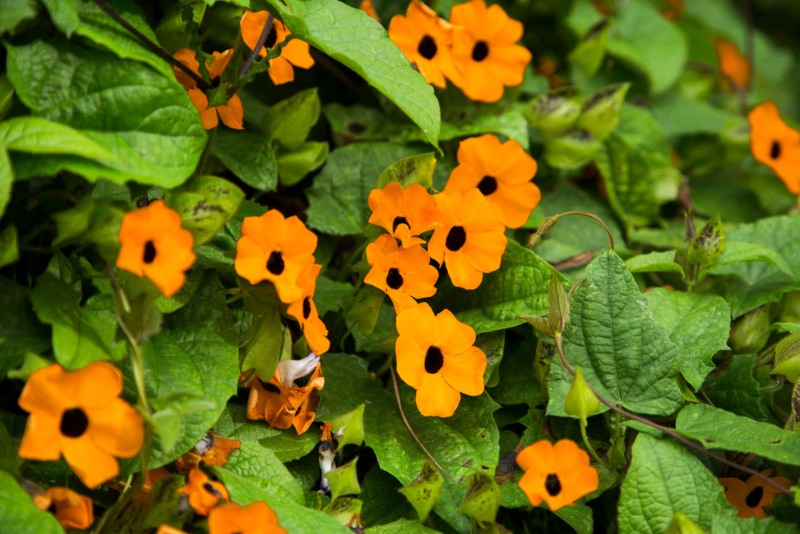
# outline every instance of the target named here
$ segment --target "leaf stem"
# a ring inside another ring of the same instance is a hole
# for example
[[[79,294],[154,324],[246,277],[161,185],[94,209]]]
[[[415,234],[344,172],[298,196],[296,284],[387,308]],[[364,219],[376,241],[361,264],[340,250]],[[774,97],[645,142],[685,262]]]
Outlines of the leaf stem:
[[[602,460],[596,452],[590,443],[586,431],[586,422],[584,418],[579,425],[582,438],[584,444],[591,455],[598,464],[607,466],[607,463]]]

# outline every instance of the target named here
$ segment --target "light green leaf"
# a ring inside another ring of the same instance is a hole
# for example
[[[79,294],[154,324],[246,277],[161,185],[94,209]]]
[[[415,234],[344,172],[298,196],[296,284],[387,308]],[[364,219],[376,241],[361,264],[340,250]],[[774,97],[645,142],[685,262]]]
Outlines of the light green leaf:
[[[442,494],[444,478],[442,474],[429,462],[424,462],[420,474],[412,482],[401,488],[398,491],[405,496],[416,511],[420,522],[424,522]]]
[[[360,447],[364,440],[364,424],[363,419],[365,404],[362,403],[354,410],[331,421],[331,430],[338,435],[341,430],[341,435],[338,436],[337,441],[340,449],[349,443]]]
[[[318,119],[321,111],[321,105],[317,88],[310,88],[298,92],[286,99],[279,102],[268,109],[261,122],[262,129],[270,139],[279,143],[283,148],[291,150],[298,148],[306,139],[311,129]]]
[[[258,377],[264,381],[269,381],[275,373],[278,363],[285,352],[291,350],[291,335],[281,320],[277,303],[275,307],[266,314],[257,316],[245,335],[244,358],[241,365],[242,371],[255,370]]]
[[[21,22],[36,17],[38,13],[37,4],[31,0],[12,0],[4,2],[2,11],[0,9],[0,34],[4,33],[15,28]]]
[[[0,471],[0,531],[18,534],[62,534],[63,530],[53,515],[36,507],[31,497],[17,483],[12,475],[4,471]]]
[[[244,197],[243,191],[238,187],[224,179],[212,176],[201,176],[194,179],[183,187],[167,196],[167,203],[181,215],[182,225],[193,234],[195,245],[200,245],[210,240],[236,213]]]
[[[61,212],[53,214],[53,218],[56,224],[57,235],[53,242],[53,246],[58,246],[69,240],[78,238],[84,236],[89,227],[90,215],[94,208],[94,204],[91,197],[84,197],[73,207]]]
[[[289,186],[293,185],[301,180],[308,174],[323,165],[329,154],[329,147],[327,142],[318,142],[311,141],[300,144],[290,151],[279,154],[277,158],[278,172],[278,176],[281,184]]]
[[[653,114],[668,135],[675,136],[703,133],[714,134],[718,135],[722,132],[727,123],[737,116],[721,108],[712,105],[705,100],[694,100],[675,92],[669,92],[661,96],[653,102],[651,109]]]
[[[382,171],[378,179],[376,187],[382,189],[390,182],[399,182],[405,189],[412,184],[418,184],[429,190],[432,186],[433,176],[436,165],[436,159],[434,153],[425,153],[404,158],[393,163]]]
[[[792,275],[792,269],[783,257],[773,249],[757,243],[726,241],[724,250],[722,254],[705,272],[709,274],[713,274],[720,271],[721,266],[733,265],[750,262],[766,262],[776,267],[788,275]]]
[[[302,488],[283,464],[271,450],[253,441],[242,441],[239,449],[235,450],[229,456],[225,469],[249,480],[261,488],[265,494],[284,500],[290,500],[297,503],[303,503]]]
[[[564,350],[567,360],[572,366],[581,365],[587,381],[605,398],[634,412],[658,415],[671,415],[681,406],[682,398],[678,384],[677,346],[670,340],[666,331],[657,323],[640,292],[633,278],[618,255],[612,251],[602,251],[587,268],[584,280],[571,299],[570,323],[564,331]],[[564,416],[564,402],[572,380],[571,375],[559,364],[552,364],[547,379],[550,400],[547,413]]]
[[[480,523],[494,523],[500,504],[501,497],[499,487],[492,476],[479,471],[471,474],[466,477],[464,482],[467,486],[467,493],[462,503],[459,508],[460,512],[464,513]]]
[[[220,128],[211,144],[211,154],[219,160],[244,183],[260,191],[266,192],[274,190],[277,186],[278,172],[278,166],[275,151],[268,139],[262,134],[224,129]]]
[[[756,517],[744,518],[736,517],[735,510],[730,509],[722,511],[724,513],[716,513],[712,518],[710,532],[721,532],[727,534],[784,534],[795,531],[797,527],[793,524],[782,523],[770,516],[760,519]]]
[[[285,5],[279,0],[267,0],[294,35],[350,68],[393,102],[419,127],[430,144],[437,146],[440,127],[440,114],[439,105],[432,88],[419,73],[414,70],[400,50],[389,39],[383,27],[363,12],[336,0],[291,0]]]
[[[717,508],[728,506],[723,495],[723,488],[712,473],[688,451],[675,441],[660,439],[642,433],[637,436],[632,449],[632,463],[621,489],[618,520],[620,534],[664,533],[676,512],[680,512],[705,529],[709,529]]]
[[[581,113],[583,102],[583,93],[579,86],[565,86],[538,95],[531,100],[526,111],[526,116],[533,127],[540,130],[549,136],[555,136],[564,133],[574,125]]]
[[[51,175],[62,169],[70,170],[92,181],[102,178],[118,183],[131,180],[170,188],[181,184],[194,171],[206,141],[206,135],[196,110],[182,88],[175,80],[159,75],[146,66],[129,60],[119,60],[106,52],[87,49],[74,44],[61,43],[57,46],[38,41],[29,45],[17,47],[8,46],[8,73],[20,99],[38,116],[76,129],[93,143],[112,155],[114,159],[75,156],[17,154],[14,158],[14,170],[18,179],[38,175]]]
[[[528,124],[521,105],[511,102],[502,101],[495,104],[472,102],[463,96],[455,102],[449,102],[445,100],[447,93],[442,96],[442,123],[439,137],[440,141],[450,140],[489,133],[497,134],[518,142],[524,147],[529,146]]]
[[[369,527],[365,529],[365,534],[437,534],[439,531],[426,527],[416,520],[402,519],[392,523]]]
[[[568,130],[559,136],[545,140],[545,159],[548,164],[556,168],[571,169],[586,164],[594,158],[601,146],[601,142],[589,133],[581,129],[574,128]]]
[[[675,250],[669,251],[660,251],[637,255],[625,261],[625,265],[632,273],[655,272],[674,272],[684,276],[684,272],[680,265],[675,262]]]
[[[676,423],[676,429],[681,435],[700,441],[707,449],[720,449],[738,452],[757,454],[778,462],[794,465],[800,465],[800,434],[786,430],[768,423],[763,423],[703,404],[687,405],[679,414]]]
[[[451,310],[459,320],[469,325],[478,333],[485,333],[512,327],[524,323],[523,315],[543,316],[547,311],[548,284],[554,272],[562,282],[566,281],[560,273],[534,253],[513,241],[509,241],[499,270],[485,275],[482,283],[476,290],[468,291],[453,288],[441,282],[433,301]]]
[[[782,339],[775,348],[774,366],[771,374],[779,374],[783,375],[791,382],[795,382],[800,376],[800,335],[796,334]]]
[[[627,92],[630,86],[628,82],[608,86],[594,93],[585,103],[580,116],[575,124],[576,128],[586,131],[599,141],[605,140],[617,126],[619,122],[621,109]]]
[[[9,225],[0,232],[0,269],[17,261],[19,258],[18,239],[16,227],[12,225]]]
[[[309,201],[308,218],[308,225],[316,230],[335,235],[358,234],[362,232],[371,212],[367,203],[368,194],[375,186],[377,178],[384,169],[395,161],[419,152],[407,146],[384,143],[355,143],[338,148],[331,153],[326,164],[307,193]]]
[[[8,151],[16,151],[42,155],[47,154],[57,154],[72,155],[112,164],[117,160],[113,154],[78,131],[68,126],[42,118],[33,116],[24,116],[10,119],[0,124],[0,142]]]
[[[581,38],[576,46],[570,53],[568,57],[571,63],[577,65],[582,68],[586,75],[593,76],[599,68],[606,51],[610,22],[607,20],[603,20],[590,28]]]
[[[331,493],[331,498],[334,502],[339,496],[348,495],[360,495],[361,489],[357,479],[356,467],[357,457],[345,465],[335,468],[324,475],[329,482]]]
[[[78,17],[79,4],[79,0],[42,0],[48,11],[53,22],[61,31],[70,36],[79,24],[79,15]]]
[[[728,349],[727,342],[730,329],[730,308],[723,298],[715,295],[703,295],[657,288],[644,294],[645,299],[658,324],[667,331],[670,338],[678,347],[680,369],[684,377],[696,390],[700,388],[709,372],[716,368],[711,358],[719,351]]]

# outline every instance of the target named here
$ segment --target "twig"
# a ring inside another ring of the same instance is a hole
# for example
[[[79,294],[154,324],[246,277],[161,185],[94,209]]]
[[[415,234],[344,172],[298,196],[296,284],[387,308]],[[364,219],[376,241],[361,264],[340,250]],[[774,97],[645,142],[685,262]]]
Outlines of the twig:
[[[117,13],[107,3],[102,0],[93,0],[96,5],[125,29],[133,35],[148,49],[175,67],[180,69],[197,83],[197,85],[201,90],[206,91],[211,88],[207,82],[181,62],[176,59],[164,49],[146,36]]]
[[[270,12],[255,47],[243,66],[239,76],[240,79],[245,77],[255,59],[257,58],[266,41],[273,26],[274,18]]]
[[[389,368],[393,384],[394,392],[403,422],[412,437],[425,454],[433,463],[448,479],[452,480],[452,478],[444,468],[438,463],[416,435],[407,419],[402,406],[397,381],[393,367],[390,366]]]

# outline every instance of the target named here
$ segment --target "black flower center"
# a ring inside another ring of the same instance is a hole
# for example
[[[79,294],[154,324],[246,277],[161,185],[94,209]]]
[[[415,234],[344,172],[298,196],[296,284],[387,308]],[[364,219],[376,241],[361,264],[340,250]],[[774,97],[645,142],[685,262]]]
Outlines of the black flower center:
[[[418,47],[418,53],[423,57],[428,60],[430,60],[434,58],[438,50],[436,43],[432,37],[426,34],[420,41]]]
[[[547,475],[545,482],[545,488],[549,495],[555,497],[561,492],[562,488],[560,481],[557,475],[553,473]]]
[[[424,364],[425,371],[430,374],[435,374],[443,367],[443,355],[440,349],[434,346],[430,346],[426,352]]]
[[[265,382],[261,381],[261,384],[265,391],[269,393],[279,395],[280,393],[280,389],[275,385],[269,382]]]
[[[264,44],[265,47],[270,49],[274,47],[276,43],[277,39],[277,33],[274,24],[270,31]]]
[[[472,59],[477,62],[481,62],[488,56],[489,52],[489,47],[485,41],[479,40],[481,41],[476,42],[473,48],[472,53]]]
[[[449,231],[447,235],[445,244],[447,249],[454,252],[460,250],[464,245],[466,241],[466,232],[462,226],[453,226]]]
[[[90,422],[84,411],[80,408],[73,408],[63,412],[60,425],[60,431],[62,435],[71,438],[77,438],[83,435],[86,431]]]
[[[402,276],[397,268],[392,267],[389,270],[386,277],[386,283],[388,287],[395,290],[399,289],[402,285],[404,280]]]
[[[770,151],[770,157],[774,160],[778,159],[780,157],[781,153],[781,146],[779,142],[777,141],[773,141]]]
[[[755,508],[759,506],[763,497],[764,492],[763,487],[757,486],[750,491],[746,497],[745,502],[749,508]]]
[[[57,512],[57,507],[55,502],[52,502],[50,506],[48,507],[46,511],[50,513],[55,515]]]
[[[285,268],[285,264],[280,251],[275,251],[271,252],[266,264],[267,270],[274,275],[278,275],[282,274]]]
[[[307,320],[310,315],[311,311],[311,301],[310,297],[305,297],[304,301],[303,299],[302,310],[303,318]]]
[[[410,225],[405,217],[401,216],[397,216],[393,221],[392,226],[392,232],[395,232],[399,226],[399,225],[404,224],[410,229]]]
[[[493,193],[497,190],[497,181],[495,177],[487,175],[488,176],[484,176],[478,184],[477,187],[481,193],[485,196],[491,195]]]
[[[143,260],[145,264],[151,264],[155,259],[157,251],[152,240],[148,240],[145,244],[143,256]]]
[[[209,482],[205,482],[202,487],[206,491],[210,494],[218,498],[222,497],[222,494]]]

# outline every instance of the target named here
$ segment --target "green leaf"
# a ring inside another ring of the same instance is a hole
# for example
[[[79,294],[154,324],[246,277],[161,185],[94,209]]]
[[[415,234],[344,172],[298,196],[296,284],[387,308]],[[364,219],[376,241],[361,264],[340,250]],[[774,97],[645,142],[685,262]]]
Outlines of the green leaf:
[[[53,218],[56,223],[57,235],[53,242],[53,246],[58,246],[70,240],[81,237],[88,231],[91,212],[95,206],[91,197],[84,197],[73,207],[61,212],[53,214]]]
[[[709,372],[716,368],[711,358],[719,351],[728,349],[727,343],[730,329],[730,308],[723,298],[713,295],[701,295],[657,288],[644,294],[645,299],[658,324],[667,331],[670,339],[678,348],[680,370],[686,379],[696,390],[700,388]]]
[[[504,354],[497,373],[499,379],[496,385],[490,386],[489,392],[492,399],[504,405],[525,404],[529,406],[536,406],[542,403],[542,390],[536,374],[534,364],[531,360],[531,352],[537,351],[546,345],[542,343],[536,344],[532,329],[525,329],[524,338],[513,345],[509,342],[504,348]]]
[[[32,19],[37,16],[38,11],[36,3],[29,0],[11,0],[3,4],[3,8],[0,12],[0,34],[5,33],[9,31],[13,31],[18,24],[26,20]]]
[[[780,341],[775,348],[774,365],[771,374],[780,374],[785,376],[788,381],[795,382],[800,376],[800,335],[797,334],[788,336]]]
[[[523,315],[544,316],[547,312],[548,286],[551,276],[555,273],[562,282],[567,281],[553,267],[532,252],[513,241],[509,241],[502,258],[500,270],[485,275],[482,283],[476,290],[468,291],[453,288],[440,282],[434,302],[451,310],[459,320],[469,325],[479,334],[513,327],[524,323]]]
[[[286,352],[291,356],[291,335],[281,320],[277,305],[269,313],[257,316],[245,335],[244,359],[241,366],[243,372],[253,369],[261,380],[268,381],[273,377],[278,363]]]
[[[168,204],[181,215],[182,225],[193,234],[195,245],[200,245],[210,240],[236,213],[244,197],[243,191],[235,185],[224,179],[212,176],[202,176],[194,179],[179,190],[172,193],[167,197]]]
[[[400,108],[422,131],[426,140],[432,145],[437,146],[440,127],[440,110],[433,89],[418,72],[414,70],[400,50],[391,42],[382,26],[363,12],[336,0],[291,0],[285,5],[279,0],[267,0],[294,35],[353,70]]]
[[[429,190],[432,186],[433,176],[436,165],[436,158],[433,152],[406,157],[391,164],[386,169],[382,171],[378,179],[376,187],[380,189],[384,188],[389,182],[398,182],[405,188],[413,184],[418,184]]]
[[[677,93],[670,92],[663,95],[653,102],[652,113],[668,135],[673,136],[702,133],[719,134],[729,121],[737,117],[728,111],[712,105],[705,100],[694,100]]]
[[[734,510],[724,510],[725,513],[716,513],[712,518],[710,532],[722,532],[728,534],[783,534],[794,531],[797,528],[795,524],[788,524],[779,522],[773,517],[768,516],[762,519],[756,517],[744,518],[736,517]]]
[[[576,365],[576,373],[565,399],[564,409],[567,414],[579,418],[582,426],[586,427],[586,421],[589,416],[600,413],[604,411],[598,398],[592,391],[582,374],[581,367]]]
[[[635,256],[625,261],[626,267],[633,273],[656,272],[673,272],[684,276],[684,272],[680,265],[675,262],[675,251],[652,252]]]
[[[120,184],[130,180],[170,188],[181,184],[194,171],[206,141],[206,135],[196,110],[182,88],[175,80],[159,75],[146,66],[132,61],[117,59],[105,52],[83,48],[74,44],[60,43],[56,46],[39,41],[25,46],[16,47],[8,46],[8,73],[20,99],[39,116],[74,128],[114,158],[94,161],[94,156],[73,157],[18,154],[14,159],[14,169],[18,179],[40,174],[51,175],[62,169],[70,170],[93,181],[101,177]]]
[[[437,534],[439,531],[426,527],[416,520],[402,519],[392,523],[369,527],[365,529],[365,534]]]
[[[599,68],[605,55],[610,25],[609,20],[603,20],[590,28],[581,38],[576,46],[570,53],[568,57],[570,63],[580,66],[587,76],[593,76]]]
[[[0,531],[18,534],[62,534],[63,530],[53,514],[38,509],[31,498],[17,483],[12,475],[4,471],[0,471]]]
[[[145,46],[137,38],[108,15],[93,2],[80,2],[79,7],[80,25],[75,19],[76,33],[88,39],[112,52],[120,58],[134,60],[145,63],[164,76],[170,78],[174,77],[173,69],[167,62]],[[107,4],[119,15],[140,32],[154,42],[158,42],[155,34],[147,22],[144,15],[138,5],[131,0],[106,0]],[[55,3],[71,3],[63,0],[59,0]]]
[[[405,496],[416,511],[420,522],[425,522],[428,516],[440,497],[443,491],[443,485],[444,479],[442,475],[431,463],[427,461],[423,463],[421,472],[416,478],[404,487],[397,490]]]
[[[357,455],[356,458],[344,465],[336,468],[324,474],[329,483],[331,492],[331,498],[334,502],[339,496],[348,495],[360,495],[361,489],[357,479],[356,469]]]
[[[79,0],[41,0],[46,7],[54,24],[63,32],[69,36],[74,32],[80,22],[78,14],[79,5]]]
[[[112,164],[116,161],[113,153],[109,151],[78,131],[68,126],[42,118],[33,116],[26,116],[12,118],[0,124],[0,142],[8,151],[16,151],[42,155],[53,154],[73,155],[89,159],[95,159]]]
[[[321,111],[321,105],[317,88],[310,88],[298,92],[286,99],[270,107],[264,115],[261,122],[262,130],[267,133],[270,139],[276,141],[284,148],[292,150],[300,146],[306,139],[311,129],[318,119]]]
[[[586,131],[576,128],[568,130],[559,136],[545,140],[545,159],[548,164],[556,168],[571,169],[586,164],[594,158],[601,146],[600,142]]]
[[[467,493],[462,503],[459,508],[460,512],[464,513],[480,523],[494,523],[500,504],[501,497],[499,487],[492,476],[478,471],[467,476],[464,482],[467,486]]]
[[[342,524],[347,525],[352,523],[360,517],[363,505],[363,501],[351,496],[346,497],[340,497],[332,500],[323,510],[325,513],[334,518]]]
[[[17,454],[16,448],[12,442],[5,425],[0,420],[0,470],[10,474],[14,476],[18,476],[20,460]]]
[[[0,120],[5,119],[11,109],[14,99],[15,92],[13,87],[10,82],[6,73],[0,74]]]
[[[322,166],[325,162],[329,154],[329,147],[327,142],[318,142],[310,141],[301,144],[290,151],[279,154],[277,158],[278,172],[278,176],[281,184],[289,186],[293,185],[303,179],[306,175]]]
[[[675,512],[680,512],[705,529],[709,529],[717,508],[727,506],[723,493],[723,488],[712,473],[697,459],[677,442],[665,439],[658,439],[642,433],[638,435],[632,449],[632,463],[621,489],[618,520],[620,534],[637,533],[658,533],[665,532]]]
[[[284,500],[290,500],[297,503],[303,503],[302,488],[284,465],[271,450],[253,441],[242,441],[239,449],[235,450],[230,454],[225,469],[249,480],[261,488],[265,494]]]
[[[533,127],[540,130],[549,136],[561,135],[574,125],[581,113],[583,102],[582,90],[576,86],[565,86],[538,95],[531,100],[526,111],[526,116]]]
[[[754,367],[757,356],[751,355],[735,354],[730,360],[726,366],[720,366],[719,370],[712,374],[703,385],[703,391],[713,403],[713,405],[739,415],[746,416],[759,421],[768,421],[761,400],[760,385],[754,376]]]
[[[766,262],[776,267],[788,275],[792,275],[792,269],[781,255],[774,250],[761,244],[756,243],[728,241],[726,239],[725,248],[722,254],[706,271],[709,274],[714,274],[720,272],[720,268],[724,266],[733,265],[750,262]]]
[[[22,364],[27,352],[40,352],[46,350],[50,344],[50,336],[47,328],[38,321],[29,299],[30,291],[26,288],[18,285],[5,278],[0,277],[0,292],[3,296],[3,304],[0,308],[0,361],[0,377],[4,377],[9,370]]]
[[[19,258],[18,239],[16,227],[12,225],[9,225],[0,232],[0,269],[17,261]]]
[[[792,465],[800,465],[800,434],[783,429],[768,423],[760,422],[703,404],[687,405],[678,415],[675,428],[680,434],[699,441],[708,449],[722,449],[731,451],[756,454],[775,461]]]
[[[586,131],[599,141],[603,141],[612,133],[619,123],[621,109],[627,92],[630,86],[628,82],[608,86],[598,91],[591,96],[584,105],[580,116],[575,124],[576,128]]]
[[[182,496],[176,491],[181,487],[187,484],[184,476],[178,475],[172,475],[159,480],[154,486],[150,495],[150,507],[143,525],[144,528],[157,528],[164,524],[182,524],[191,517],[191,510],[180,511],[179,502]]]
[[[445,141],[489,133],[494,133],[518,142],[524,147],[529,146],[528,123],[525,117],[523,106],[514,102],[502,101],[495,104],[472,102],[462,95],[455,103],[446,102],[446,92],[442,97],[442,123],[439,137],[440,141]]]
[[[640,292],[632,275],[628,272],[619,256],[614,251],[602,251],[585,270],[585,279],[575,292],[571,300],[570,323],[564,331],[564,350],[567,360],[572,366],[581,365],[587,381],[593,386],[599,395],[631,411],[657,415],[671,415],[681,406],[682,400],[677,378],[677,346],[670,340],[666,331],[657,323]],[[573,377],[560,365],[552,365],[547,380],[550,397],[548,414],[564,415],[564,402]]]
[[[420,151],[406,146],[386,143],[355,143],[338,148],[331,153],[325,166],[316,177],[312,186],[307,192],[309,202],[308,215],[308,225],[313,228],[322,232],[334,235],[358,234],[362,232],[371,212],[367,203],[368,194],[375,186],[377,178],[384,169],[392,163]]]
[[[259,191],[267,192],[275,189],[277,185],[278,167],[275,151],[268,139],[262,134],[238,131],[219,128],[211,144],[210,153],[246,184]]]
[[[341,430],[341,434],[337,439],[338,445],[340,449],[349,444],[360,446],[364,440],[364,427],[363,418],[365,405],[363,402],[354,410],[331,421],[331,430],[338,435]]]

